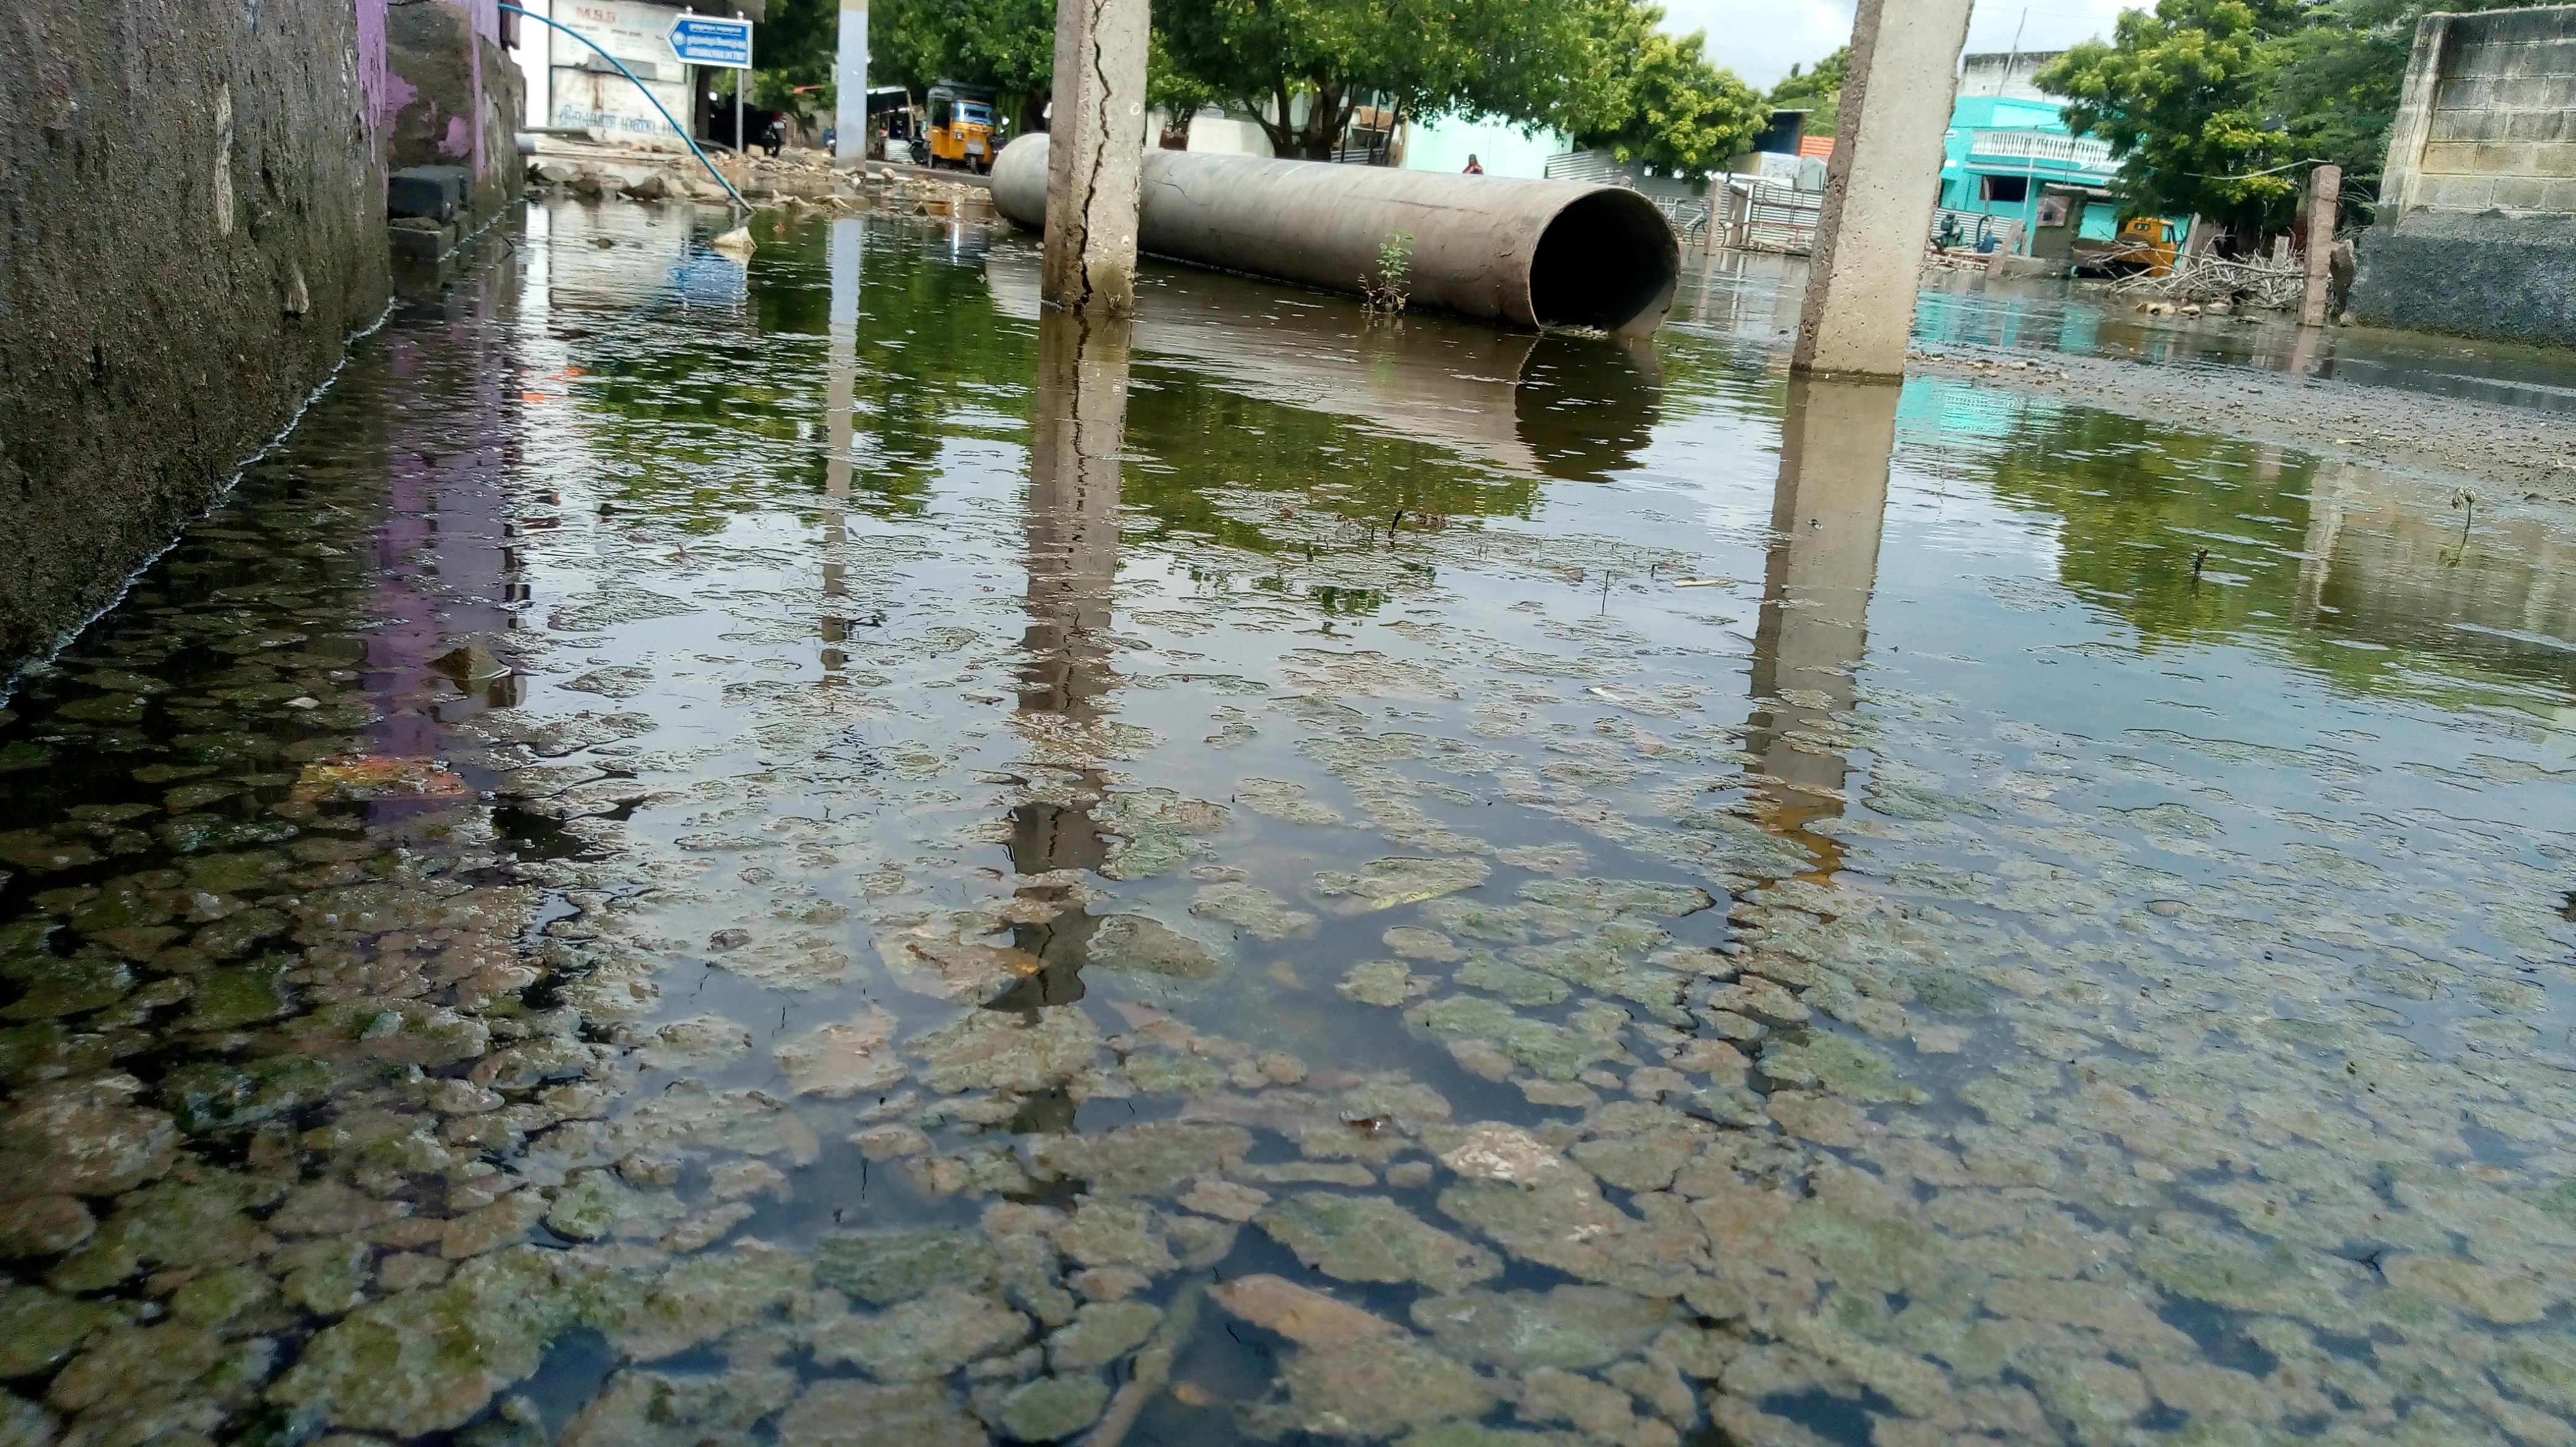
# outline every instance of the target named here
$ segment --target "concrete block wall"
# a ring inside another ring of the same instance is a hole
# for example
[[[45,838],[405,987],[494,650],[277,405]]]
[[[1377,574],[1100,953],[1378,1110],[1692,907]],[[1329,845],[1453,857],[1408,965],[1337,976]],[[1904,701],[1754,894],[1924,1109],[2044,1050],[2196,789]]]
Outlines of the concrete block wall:
[[[2430,17],[2426,23],[2439,30],[2436,71],[2423,143],[2413,160],[2414,184],[2405,197],[2406,206],[2453,212],[2576,212],[2576,51],[2576,6],[2538,9]]]
[[[2424,16],[2418,27],[2373,225],[2361,241],[2350,311],[2354,319],[2376,324],[2576,345],[2576,5]]]
[[[114,599],[131,573],[157,553],[333,372],[349,334],[374,322],[388,298],[382,152],[376,121],[385,0],[262,0],[255,4],[178,0],[29,1],[0,7],[0,326],[0,678]]]

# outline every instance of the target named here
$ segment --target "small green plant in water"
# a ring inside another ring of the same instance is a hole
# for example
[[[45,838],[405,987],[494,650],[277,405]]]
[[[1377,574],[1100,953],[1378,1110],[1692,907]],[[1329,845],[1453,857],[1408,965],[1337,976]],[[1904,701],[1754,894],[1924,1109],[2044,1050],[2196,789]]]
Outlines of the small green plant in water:
[[[1416,238],[1411,232],[1392,232],[1382,240],[1378,249],[1378,263],[1375,272],[1361,279],[1362,295],[1371,313],[1400,314],[1409,302],[1410,259]]]

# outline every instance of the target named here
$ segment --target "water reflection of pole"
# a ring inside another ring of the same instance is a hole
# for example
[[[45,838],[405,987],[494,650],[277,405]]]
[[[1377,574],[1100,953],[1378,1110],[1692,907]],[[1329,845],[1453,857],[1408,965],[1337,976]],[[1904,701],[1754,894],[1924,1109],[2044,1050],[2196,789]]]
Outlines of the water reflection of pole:
[[[862,221],[847,216],[833,222],[830,237],[831,299],[828,346],[826,491],[822,591],[825,600],[819,625],[823,668],[836,671],[847,663],[840,645],[847,640],[848,619],[839,601],[847,594],[846,569],[839,555],[847,539],[845,509],[851,492],[855,355],[862,273]]]
[[[1130,346],[1129,325],[1122,319],[1074,316],[1050,308],[1042,312],[1026,525],[1028,582],[1019,711],[1025,716],[1053,716],[1072,726],[1090,726],[1112,712],[1107,696],[1120,682],[1109,663]],[[1100,867],[1107,852],[1090,812],[1108,785],[1104,770],[1085,768],[1068,804],[1033,800],[1013,810],[1010,849],[1015,873],[1023,877]],[[1082,995],[1079,971],[1092,927],[1078,906],[1043,923],[1017,926],[1015,945],[1045,962],[1045,968],[992,1004],[998,1009],[1069,1003]],[[1020,891],[1021,898],[1061,903],[1066,889],[1036,884]]]
[[[1796,839],[1828,874],[1839,866],[1840,844],[1808,830],[1810,822],[1841,814],[1848,765],[1843,755],[1797,733],[1832,737],[1855,702],[1855,673],[1865,654],[1867,606],[1875,581],[1900,388],[1893,384],[1791,379],[1751,680],[1755,706],[1746,728],[1746,749],[1761,761],[1755,803],[1767,825]]]
[[[2291,617],[2296,627],[2315,628],[2320,620],[2324,597],[2349,511],[2367,494],[2367,474],[2357,463],[2339,459],[2319,463],[2308,486],[2309,520],[2300,555],[2300,573]]]

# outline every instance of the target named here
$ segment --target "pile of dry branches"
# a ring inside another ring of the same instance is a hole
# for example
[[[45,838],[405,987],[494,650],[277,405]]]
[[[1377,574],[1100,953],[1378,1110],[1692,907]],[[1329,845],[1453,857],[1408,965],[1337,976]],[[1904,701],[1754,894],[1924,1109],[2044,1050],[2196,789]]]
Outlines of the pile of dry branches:
[[[2239,259],[2186,255],[2178,258],[2170,274],[2158,277],[2142,273],[2114,283],[2114,292],[2152,297],[2176,303],[2204,303],[2223,300],[2251,306],[2294,308],[2300,304],[2305,283],[2304,262],[2295,256],[2278,261],[2263,257]]]

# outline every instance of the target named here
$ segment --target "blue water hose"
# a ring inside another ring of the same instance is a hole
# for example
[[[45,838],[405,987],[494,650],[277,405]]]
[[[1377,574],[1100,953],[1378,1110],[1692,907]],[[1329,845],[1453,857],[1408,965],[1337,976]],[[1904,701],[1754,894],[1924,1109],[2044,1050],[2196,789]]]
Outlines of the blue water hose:
[[[547,17],[534,14],[518,5],[503,3],[497,7],[502,11],[532,19],[579,40],[606,59],[650,101],[699,160],[732,198],[736,205],[747,211],[751,208],[732,184],[712,163],[689,134],[644,84],[620,61],[588,37]]]

